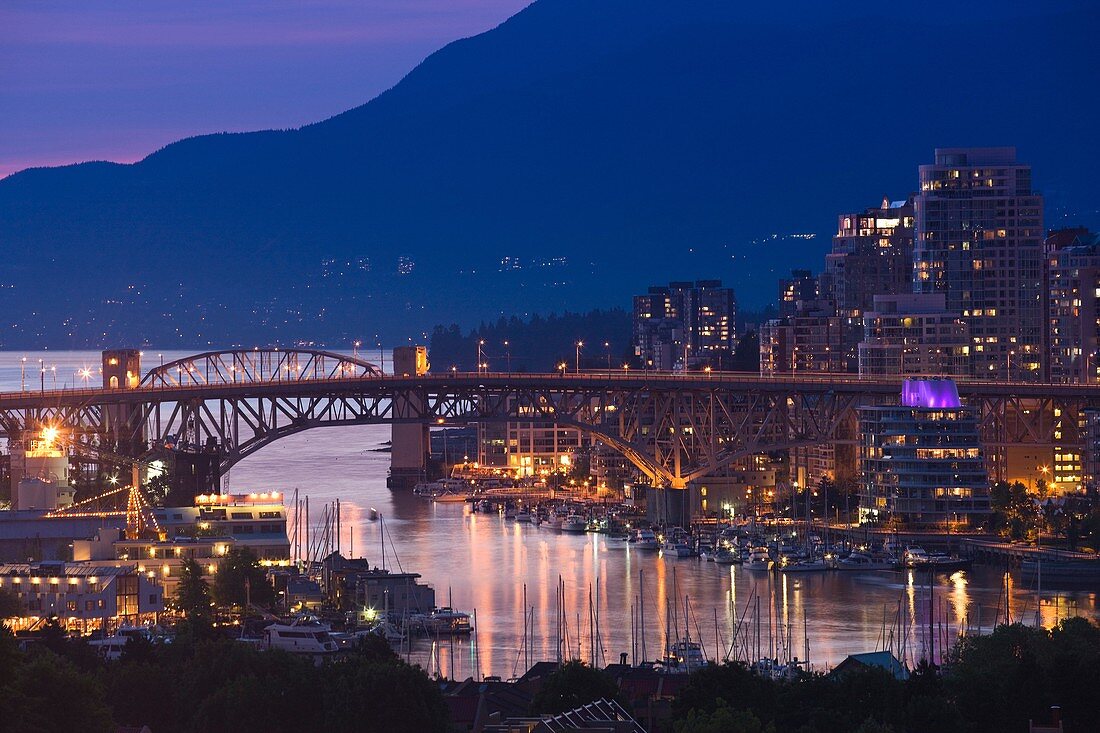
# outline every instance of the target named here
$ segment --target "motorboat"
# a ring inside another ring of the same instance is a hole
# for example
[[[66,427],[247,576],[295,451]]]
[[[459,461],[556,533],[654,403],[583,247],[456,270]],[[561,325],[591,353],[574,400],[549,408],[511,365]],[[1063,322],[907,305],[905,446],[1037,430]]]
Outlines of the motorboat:
[[[726,547],[722,547],[715,551],[713,558],[715,563],[728,565],[735,564],[742,564],[742,558],[741,553],[737,550]]]
[[[661,550],[663,555],[681,558],[694,556],[696,554],[685,539],[671,538],[662,543]]]
[[[770,569],[771,565],[771,560],[767,547],[759,546],[751,549],[746,560],[743,562],[743,567],[749,570],[758,571],[765,571]]]
[[[790,562],[784,562],[780,564],[779,570],[784,573],[797,573],[818,572],[832,570],[832,565],[822,557],[817,559],[809,559]]]
[[[471,619],[469,614],[456,610],[450,607],[443,607],[434,610],[422,618],[422,629],[431,636],[449,636],[468,635],[472,632]]]
[[[967,569],[971,566],[972,562],[969,558],[963,558],[956,555],[949,555],[945,553],[933,552],[928,555],[928,565],[937,571],[944,572],[952,572]]]
[[[890,570],[896,567],[898,561],[894,558],[886,555],[875,555],[867,552],[853,551],[846,557],[837,562],[836,569],[843,571],[869,571]]]
[[[262,645],[269,649],[277,649],[293,653],[315,655],[331,654],[338,650],[338,644],[330,636],[328,626],[314,620],[304,619],[296,619],[290,623],[276,622],[264,628]]]
[[[660,544],[654,532],[650,529],[636,529],[628,541],[636,549],[641,550],[656,551],[660,549]]]
[[[583,516],[575,514],[571,514],[562,519],[561,531],[571,533],[584,533],[587,529],[587,520]]]
[[[469,485],[461,479],[444,478],[433,481],[417,483],[413,490],[414,495],[437,502],[461,502],[467,499],[469,491]]]
[[[922,568],[926,566],[930,563],[930,558],[927,552],[922,548],[918,546],[911,546],[906,548],[902,560],[904,566],[910,568]]]

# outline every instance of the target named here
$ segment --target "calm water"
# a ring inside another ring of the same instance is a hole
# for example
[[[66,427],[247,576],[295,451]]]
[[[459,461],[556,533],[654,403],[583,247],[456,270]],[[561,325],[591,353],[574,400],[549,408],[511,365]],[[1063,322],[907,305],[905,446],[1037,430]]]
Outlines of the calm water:
[[[389,455],[377,450],[389,437],[388,426],[321,428],[282,439],[241,462],[224,479],[231,492],[275,490],[309,495],[315,518],[323,504],[340,499],[343,510],[343,550],[381,562],[381,525],[366,518],[371,506],[383,514],[387,537],[386,564],[417,572],[436,589],[438,603],[445,604],[449,593],[456,608],[477,612],[477,651],[473,639],[444,644],[433,654],[427,641],[413,645],[412,658],[426,666],[437,664],[459,676],[473,675],[477,659],[481,673],[509,677],[522,672],[523,585],[534,614],[530,656],[532,660],[556,658],[558,576],[564,580],[570,654],[590,659],[589,589],[599,582],[600,662],[613,662],[632,649],[632,613],[641,594],[639,572],[644,573],[645,639],[650,659],[661,653],[672,604],[677,606],[677,637],[684,627],[683,596],[690,600],[690,635],[701,639],[712,658],[716,644],[726,653],[739,620],[748,628],[760,597],[760,647],[765,654],[776,618],[791,624],[792,654],[803,658],[807,631],[810,661],[816,666],[837,663],[848,654],[876,649],[883,635],[901,640],[895,618],[899,605],[906,620],[909,655],[921,654],[928,620],[928,580],[901,573],[832,573],[777,577],[693,559],[675,559],[631,549],[625,542],[600,535],[571,535],[470,511],[465,505],[433,504],[388,490],[385,485]],[[960,626],[990,625],[1004,609],[1001,571],[979,565],[975,570],[937,577],[934,593],[937,623],[937,646]],[[1037,607],[1034,588],[1024,587],[1016,575],[1010,581],[1010,612],[1014,620],[1034,621],[1037,611],[1046,625],[1065,615],[1098,616],[1095,591],[1044,591],[1042,605]],[[79,383],[78,370],[88,365],[98,379],[99,352],[0,353],[0,390],[20,389],[20,357],[27,356],[38,387],[37,358],[57,365],[58,385]],[[159,363],[155,352],[146,352],[146,365]],[[46,387],[52,386],[53,370],[46,374]],[[165,352],[165,362],[177,357],[175,352]]]

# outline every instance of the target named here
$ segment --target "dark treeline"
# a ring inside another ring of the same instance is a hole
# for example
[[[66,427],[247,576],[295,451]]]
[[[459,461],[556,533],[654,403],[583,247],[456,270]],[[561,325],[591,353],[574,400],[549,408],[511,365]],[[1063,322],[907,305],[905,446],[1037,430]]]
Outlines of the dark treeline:
[[[1027,733],[1029,719],[1038,723],[1050,720],[1051,706],[1060,706],[1066,732],[1094,730],[1100,715],[1100,697],[1094,693],[1100,683],[1100,628],[1083,618],[1073,618],[1048,631],[1020,625],[1001,626],[991,635],[961,639],[951,652],[948,664],[940,671],[921,663],[905,682],[878,668],[866,668],[841,674],[815,675],[801,680],[776,682],[758,677],[741,665],[727,665],[698,672],[674,703],[676,733],[791,731],[795,733],[926,733],[974,733],[994,731]]]
[[[436,327],[430,339],[430,359],[433,371],[442,372],[455,367],[462,371],[475,371],[477,366],[479,340],[485,342],[482,348],[483,360],[491,371],[540,372],[552,371],[563,362],[571,372],[575,366],[577,341],[583,342],[580,355],[581,369],[607,368],[609,361],[613,369],[632,359],[631,342],[631,313],[617,308],[579,313],[552,314],[544,317],[536,314],[527,321],[515,316],[480,325],[465,335],[457,324]]]
[[[355,652],[320,665],[286,653],[261,651],[235,640],[205,640],[185,625],[171,645],[131,639],[118,662],[104,663],[83,639],[67,639],[59,626],[49,625],[30,650],[21,652],[11,634],[0,627],[0,731],[113,731],[118,724],[148,725],[156,733],[233,731],[237,733],[324,730],[339,733],[355,731],[453,731],[440,686],[419,668],[403,663],[380,638],[367,639]],[[1052,705],[1060,707],[1066,733],[1093,730],[1100,717],[1100,628],[1084,618],[1073,618],[1048,631],[1018,624],[999,627],[990,635],[959,640],[941,670],[921,663],[905,681],[872,667],[777,682],[753,674],[742,664],[726,664],[696,672],[673,702],[672,717],[656,727],[677,733],[851,733],[935,733],[1027,732],[1029,720],[1048,721]],[[645,700],[628,700],[609,673],[572,661],[546,679],[530,703],[531,714],[557,713],[602,698],[617,697],[626,708],[648,705]]]
[[[326,664],[315,665],[308,659],[277,651],[261,651],[237,640],[200,640],[183,633],[171,644],[157,644],[141,639],[129,640],[119,662],[104,663],[84,640],[65,638],[60,628],[48,633],[26,653],[19,650],[13,637],[0,626],[0,731],[58,731],[77,730],[108,733],[120,725],[147,725],[157,733],[175,733],[233,731],[237,733],[323,730],[338,733],[389,731],[417,733],[449,730],[449,716],[439,688],[420,668],[407,665],[395,655],[381,637],[369,639],[356,652]]]

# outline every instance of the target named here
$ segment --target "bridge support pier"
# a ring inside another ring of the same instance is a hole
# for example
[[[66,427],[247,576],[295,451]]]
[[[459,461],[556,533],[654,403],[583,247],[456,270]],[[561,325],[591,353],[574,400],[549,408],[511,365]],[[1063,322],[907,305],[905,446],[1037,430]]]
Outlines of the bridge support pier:
[[[429,425],[424,423],[394,423],[391,432],[391,467],[387,484],[390,489],[411,490],[418,482],[426,480],[431,450]],[[422,376],[428,372],[427,349],[423,345],[393,348],[393,366],[395,375]],[[424,395],[411,391],[394,394],[393,413],[395,417],[415,417],[424,413]]]
[[[683,481],[679,481],[680,487],[674,484],[651,488],[647,493],[647,517],[650,522],[658,525],[687,527],[691,520],[691,503],[689,495],[689,489]]]

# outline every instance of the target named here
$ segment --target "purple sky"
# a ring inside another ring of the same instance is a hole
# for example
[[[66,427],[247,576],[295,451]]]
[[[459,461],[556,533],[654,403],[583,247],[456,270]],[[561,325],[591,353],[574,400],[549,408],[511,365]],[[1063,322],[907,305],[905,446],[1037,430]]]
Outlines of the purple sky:
[[[1,0],[0,5],[0,178],[25,167],[105,159],[125,162],[136,160],[178,138],[202,133],[292,127],[316,121],[362,103],[394,84],[428,54],[450,41],[489,30],[528,4],[528,0],[105,0]]]

